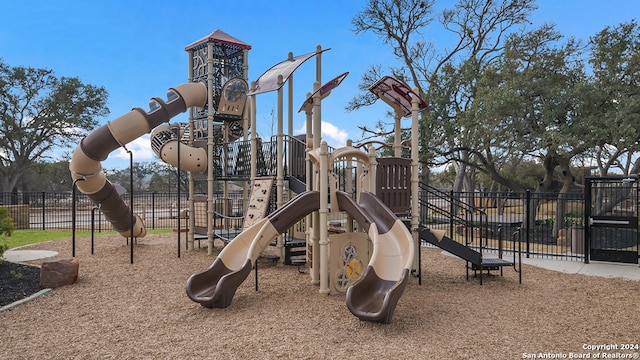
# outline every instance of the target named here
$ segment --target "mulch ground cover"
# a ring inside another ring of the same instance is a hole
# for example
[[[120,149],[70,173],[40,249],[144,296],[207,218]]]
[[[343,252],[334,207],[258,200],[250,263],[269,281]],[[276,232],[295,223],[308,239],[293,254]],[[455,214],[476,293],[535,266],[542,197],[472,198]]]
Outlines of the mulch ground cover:
[[[40,275],[40,268],[33,266],[18,264],[0,260],[0,307],[7,305],[36,293],[42,289],[39,283]]]

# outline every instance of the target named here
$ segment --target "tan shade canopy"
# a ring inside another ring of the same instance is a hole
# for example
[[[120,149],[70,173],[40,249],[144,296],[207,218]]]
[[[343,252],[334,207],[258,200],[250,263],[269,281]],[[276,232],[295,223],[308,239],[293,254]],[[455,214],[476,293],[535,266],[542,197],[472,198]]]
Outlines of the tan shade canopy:
[[[256,89],[247,95],[252,95],[269,92],[280,88],[288,79],[295,70],[303,63],[310,58],[330,49],[323,49],[323,50],[297,56],[283,61],[275,65],[260,76],[256,83]],[[278,85],[278,76],[282,74],[283,80],[282,84]]]

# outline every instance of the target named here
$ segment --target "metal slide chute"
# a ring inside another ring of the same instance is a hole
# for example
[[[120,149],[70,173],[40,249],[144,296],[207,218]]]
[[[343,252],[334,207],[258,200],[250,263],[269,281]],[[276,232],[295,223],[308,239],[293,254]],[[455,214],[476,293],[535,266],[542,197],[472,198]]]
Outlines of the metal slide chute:
[[[187,83],[167,90],[167,101],[157,98],[152,98],[149,103],[149,111],[137,108],[97,129],[82,139],[79,145],[74,151],[69,166],[72,178],[77,184],[78,189],[96,203],[117,232],[124,237],[145,237],[146,229],[142,220],[138,215],[133,214],[113,186],[107,179],[102,169],[101,162],[105,160],[112,151],[131,142],[191,107],[203,107],[207,100],[207,90],[204,83]]]

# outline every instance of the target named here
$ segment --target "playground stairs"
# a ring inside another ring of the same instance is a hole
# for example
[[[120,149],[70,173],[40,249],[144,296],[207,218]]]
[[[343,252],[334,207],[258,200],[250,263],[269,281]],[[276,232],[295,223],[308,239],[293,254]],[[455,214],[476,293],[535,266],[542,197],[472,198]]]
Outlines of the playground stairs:
[[[306,264],[306,255],[307,245],[304,236],[306,234],[296,231],[292,228],[283,239],[284,253],[284,265],[295,265],[300,266]],[[300,194],[307,191],[305,181],[295,176],[290,176],[287,178],[289,190],[297,194]],[[293,236],[289,235],[293,233]]]
[[[483,211],[421,182],[420,187],[421,196],[419,200],[421,219],[419,234],[420,239],[466,261],[466,278],[469,279],[469,271],[474,271],[474,276],[479,277],[481,286],[483,282],[483,271],[490,275],[492,271],[499,271],[501,276],[505,267],[512,267],[519,275],[519,282],[522,283],[522,275],[519,248],[512,251],[513,259],[503,259],[502,238],[502,232],[500,228],[497,234],[493,234],[488,230],[486,218]],[[488,248],[488,238],[490,234],[495,237],[498,244],[497,248]],[[487,257],[485,253],[490,250],[493,252],[497,251],[498,256]],[[513,235],[514,245],[519,237],[519,231]]]
[[[284,264],[287,265],[302,265],[306,264],[306,241],[303,239],[289,238],[291,239],[284,239],[283,241],[285,253]]]

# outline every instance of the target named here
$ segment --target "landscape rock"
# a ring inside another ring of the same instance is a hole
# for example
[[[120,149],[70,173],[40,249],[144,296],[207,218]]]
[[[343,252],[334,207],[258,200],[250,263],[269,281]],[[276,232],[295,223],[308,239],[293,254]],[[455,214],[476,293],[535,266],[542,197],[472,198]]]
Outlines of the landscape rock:
[[[77,258],[62,258],[42,262],[41,266],[40,279],[40,285],[44,288],[57,288],[66,285],[70,285],[76,282],[78,276],[79,262]]]

